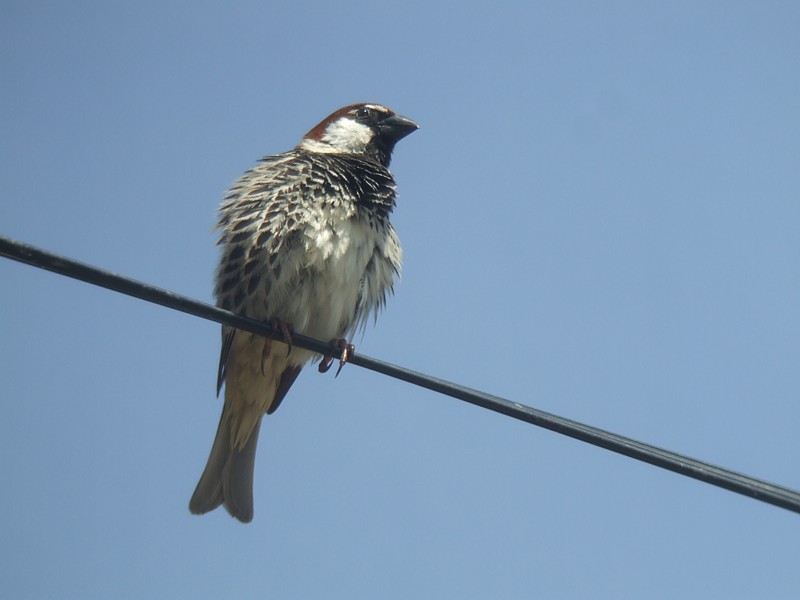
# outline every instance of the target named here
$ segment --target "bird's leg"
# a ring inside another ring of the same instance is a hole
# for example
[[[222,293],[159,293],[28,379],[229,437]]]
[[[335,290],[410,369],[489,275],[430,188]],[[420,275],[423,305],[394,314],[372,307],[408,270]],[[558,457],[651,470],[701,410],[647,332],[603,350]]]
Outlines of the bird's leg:
[[[287,357],[293,347],[292,341],[293,327],[292,325],[278,319],[272,318],[267,322],[274,331],[280,331],[284,342],[288,346],[287,353]],[[264,343],[263,345],[262,352],[261,369],[262,375],[265,375],[264,368],[265,364],[271,353],[273,340],[269,338],[262,338]]]
[[[273,331],[280,331],[282,336],[282,341],[288,346],[287,355],[292,351],[293,345],[292,336],[294,332],[294,327],[290,324],[276,318],[270,318],[268,322]]]
[[[338,377],[345,363],[349,361],[349,360],[355,352],[355,348],[353,344],[348,343],[345,339],[339,338],[330,341],[331,350],[340,352],[340,363],[335,376]],[[332,354],[326,354],[322,359],[318,368],[320,373],[326,373],[330,368],[333,362],[334,358]]]

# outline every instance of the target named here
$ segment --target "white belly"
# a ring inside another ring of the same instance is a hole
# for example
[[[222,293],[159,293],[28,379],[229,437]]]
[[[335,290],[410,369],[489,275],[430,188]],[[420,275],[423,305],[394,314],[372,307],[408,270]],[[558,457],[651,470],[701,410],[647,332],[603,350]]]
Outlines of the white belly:
[[[344,337],[353,331],[362,310],[368,312],[376,307],[386,290],[391,287],[393,274],[390,264],[378,269],[364,288],[368,296],[359,306],[365,272],[371,260],[386,261],[385,250],[392,246],[399,255],[399,247],[390,228],[375,228],[365,219],[356,217],[352,212],[340,207],[321,209],[303,225],[301,238],[281,254],[279,274],[274,270],[265,278],[266,286],[253,300],[261,305],[253,312],[261,313],[258,318],[274,317],[291,324],[297,332],[325,341]]]

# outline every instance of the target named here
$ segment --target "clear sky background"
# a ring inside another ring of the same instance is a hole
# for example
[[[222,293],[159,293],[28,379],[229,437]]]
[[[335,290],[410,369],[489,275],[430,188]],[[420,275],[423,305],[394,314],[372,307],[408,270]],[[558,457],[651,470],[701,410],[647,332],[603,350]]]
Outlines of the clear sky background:
[[[0,6],[1,128],[0,233],[208,302],[217,253],[212,225],[225,188],[262,155],[285,151],[325,115],[350,102],[379,101],[420,122],[421,129],[398,145],[393,166],[400,192],[394,222],[405,247],[404,278],[384,313],[357,343],[358,351],[788,486],[800,489],[800,9],[797,2],[567,2],[473,3],[394,2],[2,2]],[[347,366],[338,379],[308,369],[262,429],[256,466],[255,521],[244,527],[221,510],[198,518],[186,506],[206,460],[222,405],[214,396],[219,337],[217,325],[3,259],[0,263],[2,412],[0,434],[0,598],[797,598],[800,593],[800,516],[358,368]]]

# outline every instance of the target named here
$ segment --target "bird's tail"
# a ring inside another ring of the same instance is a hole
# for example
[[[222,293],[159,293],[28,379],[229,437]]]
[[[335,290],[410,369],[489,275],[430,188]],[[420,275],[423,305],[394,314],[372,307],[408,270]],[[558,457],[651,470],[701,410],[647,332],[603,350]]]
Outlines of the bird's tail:
[[[203,514],[223,505],[232,516],[245,524],[253,520],[253,483],[255,455],[261,419],[260,415],[245,444],[240,448],[231,441],[231,427],[226,403],[206,466],[189,503],[189,509],[194,514]]]

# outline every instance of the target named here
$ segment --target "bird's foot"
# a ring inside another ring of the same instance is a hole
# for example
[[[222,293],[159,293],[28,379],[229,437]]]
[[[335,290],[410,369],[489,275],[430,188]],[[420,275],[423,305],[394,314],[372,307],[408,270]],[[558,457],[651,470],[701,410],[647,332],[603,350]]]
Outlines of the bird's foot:
[[[282,341],[288,346],[287,355],[293,350],[293,341],[292,337],[294,332],[294,327],[290,324],[275,318],[271,318],[268,322],[274,331],[280,331],[282,337]]]
[[[280,331],[282,336],[282,340],[287,346],[287,357],[293,348],[292,337],[294,330],[292,325],[274,318],[270,318],[267,322],[274,331]],[[272,346],[274,340],[269,338],[259,338],[263,340],[263,344],[261,362],[261,369],[262,375],[265,375],[264,367],[271,354]]]
[[[332,339],[330,342],[331,349],[336,352],[340,353],[339,366],[335,375],[337,378],[343,367],[355,353],[355,349],[354,345],[349,343],[344,339]],[[318,368],[320,373],[326,373],[330,368],[334,360],[333,354],[326,354],[322,359]]]

